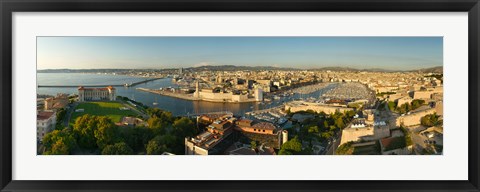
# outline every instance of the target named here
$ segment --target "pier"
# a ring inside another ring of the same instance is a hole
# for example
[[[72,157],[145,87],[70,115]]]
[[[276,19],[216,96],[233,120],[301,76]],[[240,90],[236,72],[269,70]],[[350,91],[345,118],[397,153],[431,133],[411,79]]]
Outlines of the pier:
[[[38,85],[39,88],[43,87],[46,88],[74,88],[82,86],[85,87],[105,87],[109,86],[116,87],[132,87],[141,84],[160,79],[163,79],[163,77],[159,78],[156,78],[148,79],[140,81],[133,83],[128,84],[128,83],[124,84],[120,84],[96,85]]]

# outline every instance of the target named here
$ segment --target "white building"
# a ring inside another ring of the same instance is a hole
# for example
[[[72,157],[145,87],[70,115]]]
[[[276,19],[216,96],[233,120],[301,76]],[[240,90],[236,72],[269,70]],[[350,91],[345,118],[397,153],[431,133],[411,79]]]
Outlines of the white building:
[[[116,90],[113,86],[109,86],[105,88],[86,88],[82,86],[78,88],[79,101],[81,102],[86,101],[98,101],[102,100],[113,101],[116,99]]]
[[[56,113],[52,111],[41,111],[37,113],[37,141],[42,141],[44,136],[48,133],[54,130],[56,122]]]
[[[259,88],[258,87],[255,91],[255,100],[258,101],[263,101],[263,90]]]

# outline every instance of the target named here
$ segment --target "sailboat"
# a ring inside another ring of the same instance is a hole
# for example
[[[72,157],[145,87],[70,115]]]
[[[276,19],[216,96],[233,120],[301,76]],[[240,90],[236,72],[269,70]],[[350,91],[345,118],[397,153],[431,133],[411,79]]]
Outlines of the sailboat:
[[[153,102],[153,105],[158,105],[157,98],[156,96],[155,98],[155,102]]]

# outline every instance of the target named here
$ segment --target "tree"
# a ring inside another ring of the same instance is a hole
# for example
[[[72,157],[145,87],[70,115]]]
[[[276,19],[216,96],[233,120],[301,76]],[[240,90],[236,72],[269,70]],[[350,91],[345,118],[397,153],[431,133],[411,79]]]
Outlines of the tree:
[[[318,126],[309,126],[308,129],[308,133],[312,133],[315,134],[319,133],[319,129]]]
[[[57,140],[52,146],[50,150],[44,152],[45,155],[68,155],[69,153],[69,149],[67,145],[62,141],[64,140]]]
[[[423,125],[428,127],[435,126],[440,126],[444,123],[443,122],[439,117],[441,117],[435,113],[433,114],[429,114],[422,117],[420,121],[422,126]]]
[[[416,99],[411,102],[412,110],[419,108],[419,107],[425,103],[425,101],[423,100]]]
[[[87,149],[95,149],[99,148],[102,149],[107,145],[113,144],[119,140],[118,135],[118,128],[108,117],[102,116],[91,116],[87,114],[77,118],[73,128],[78,143],[80,147]]]
[[[146,147],[147,154],[150,155],[159,155],[166,151],[167,151],[167,147],[164,145],[160,145],[157,141],[153,140],[152,140],[150,141],[149,141]]]
[[[186,137],[191,136],[189,137],[196,135],[198,131],[193,121],[189,118],[185,117],[181,117],[180,119],[174,121],[173,126],[174,129],[177,134],[182,137]]]
[[[78,144],[81,148],[92,149],[93,149],[97,148],[96,137],[95,139],[94,132],[96,128],[95,117],[96,116],[91,116],[87,114],[77,118],[73,127],[73,130],[75,135],[77,139]]]
[[[45,135],[45,136],[42,141],[43,144],[45,148],[45,150],[43,154],[48,155],[66,155],[71,154],[71,153],[76,147],[76,141],[73,135],[70,130],[66,129],[62,130],[55,130]]]
[[[396,107],[397,104],[395,102],[391,101],[388,102],[388,109],[389,107],[390,111],[394,111]]]
[[[250,144],[251,144],[251,149],[254,149],[254,151],[257,147],[257,142],[253,140],[252,140]]]
[[[121,143],[116,143],[113,145],[108,145],[104,147],[102,151],[102,155],[131,155],[133,154],[133,150],[125,143],[123,142],[119,142]]]
[[[167,126],[170,124],[166,122],[161,122],[163,121],[159,118],[155,116],[152,116],[154,117],[149,118],[147,122],[149,126],[153,131],[155,135],[164,134],[165,134]]]
[[[62,126],[63,121],[66,114],[66,110],[63,108],[61,108],[57,110],[56,114],[56,118],[57,122],[56,121],[55,129],[60,130],[64,129],[64,126]]]
[[[280,152],[279,150],[279,155],[285,155],[296,154],[300,154],[302,151],[302,145],[297,136],[294,137],[294,138],[284,143],[281,147]]]
[[[334,119],[335,125],[336,128],[340,129],[345,127],[345,125],[343,121],[343,118],[342,117],[338,117]]]
[[[121,129],[120,130],[120,137],[135,151],[143,151],[145,150],[145,146],[154,136],[152,129],[144,127],[125,127]]]
[[[170,135],[159,135],[150,140],[146,146],[146,151],[148,155],[158,155],[163,153],[164,152],[169,151],[167,152],[172,152],[172,149],[178,146],[182,146],[183,145],[176,143],[177,139],[174,136]]]
[[[321,135],[322,138],[326,140],[327,139],[331,138],[333,136],[333,132],[331,131],[325,131],[327,132],[323,132]]]
[[[277,154],[282,155],[292,155],[294,154],[290,151],[284,149],[280,149],[279,153]]]
[[[97,146],[101,149],[107,145],[112,144],[118,141],[119,140],[118,135],[118,127],[108,118],[103,116],[101,117],[97,117],[97,127],[95,131],[94,129],[94,135],[96,139]]]

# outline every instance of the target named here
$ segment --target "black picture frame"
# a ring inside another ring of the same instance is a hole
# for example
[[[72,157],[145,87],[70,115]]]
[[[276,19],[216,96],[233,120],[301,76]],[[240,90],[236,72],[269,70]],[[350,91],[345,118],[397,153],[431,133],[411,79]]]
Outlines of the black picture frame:
[[[0,187],[1,191],[114,191],[118,190],[127,191],[209,191],[213,190],[224,191],[275,191],[279,190],[290,191],[371,191],[375,190],[380,191],[479,191],[479,120],[478,116],[479,106],[479,57],[480,53],[479,40],[480,5],[478,0],[155,0],[144,0],[140,1],[128,0],[31,0],[1,0],[0,5],[1,15],[0,56],[1,60],[0,91]],[[468,153],[468,180],[462,181],[373,181],[369,180],[345,181],[28,181],[12,180],[12,12],[58,12],[192,12],[203,12],[207,11],[216,12],[350,12],[468,12],[468,100]]]

